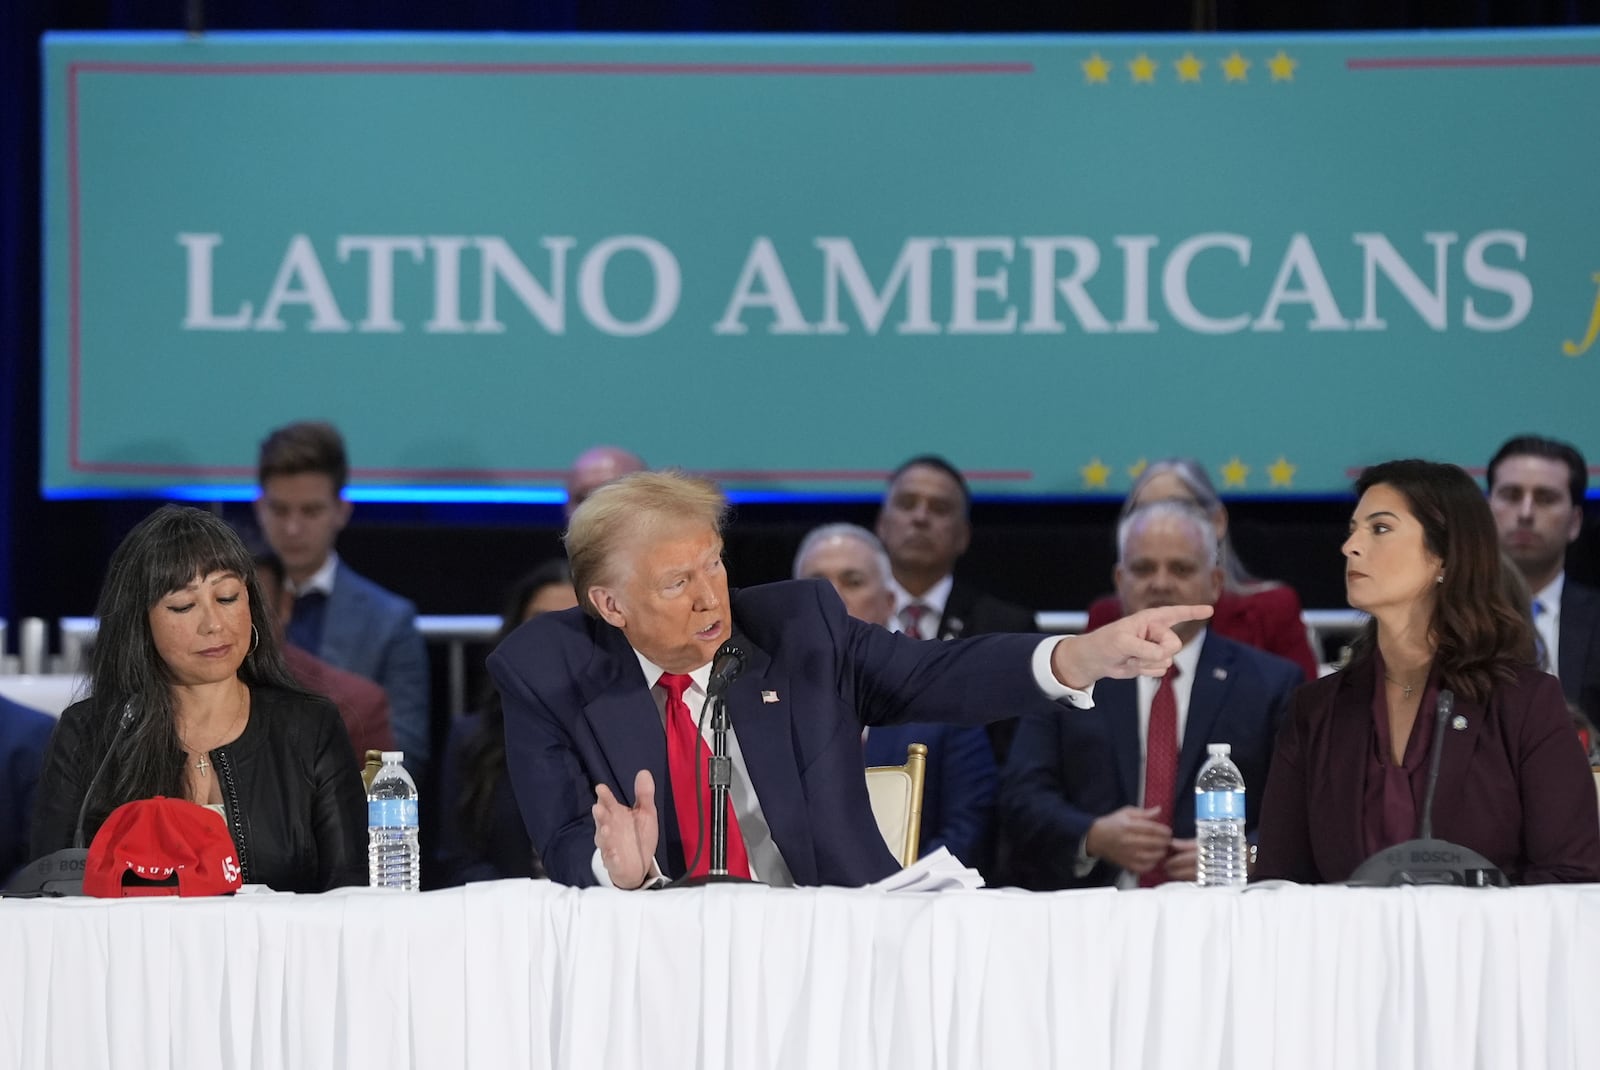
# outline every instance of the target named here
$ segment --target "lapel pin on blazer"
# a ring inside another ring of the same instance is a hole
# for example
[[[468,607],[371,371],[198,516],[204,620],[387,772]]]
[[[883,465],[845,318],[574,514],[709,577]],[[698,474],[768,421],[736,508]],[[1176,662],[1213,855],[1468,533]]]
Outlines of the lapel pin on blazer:
[[[1215,667],[1212,672],[1213,678],[1219,681],[1223,681],[1227,679],[1228,673],[1226,669],[1221,667]]]
[[[1465,730],[1469,724],[1466,717],[1458,714],[1453,719],[1450,726],[1455,730],[1460,731]]]
[[[771,704],[779,702],[779,697],[777,692],[772,690],[763,690],[761,693],[762,702],[765,704]]]
[[[952,617],[946,621],[940,637],[946,640],[960,638],[965,628],[964,621],[958,618]]]

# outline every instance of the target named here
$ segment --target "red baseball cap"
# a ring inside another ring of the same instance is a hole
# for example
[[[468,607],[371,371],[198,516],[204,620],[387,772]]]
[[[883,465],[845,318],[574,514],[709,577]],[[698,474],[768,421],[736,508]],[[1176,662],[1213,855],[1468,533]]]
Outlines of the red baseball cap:
[[[159,796],[124,804],[111,813],[95,835],[88,852],[83,885],[85,895],[112,898],[136,896],[202,896],[231,894],[242,886],[236,848],[220,815],[200,805],[183,800]]]

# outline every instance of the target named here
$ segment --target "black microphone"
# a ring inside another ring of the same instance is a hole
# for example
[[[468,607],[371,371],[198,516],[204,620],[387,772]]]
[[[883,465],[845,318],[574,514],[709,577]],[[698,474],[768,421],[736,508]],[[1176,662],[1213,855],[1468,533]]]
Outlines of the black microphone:
[[[707,698],[714,698],[721,695],[739,676],[746,666],[747,658],[742,648],[731,641],[724,643],[716,652],[706,690]]]
[[[1362,863],[1346,883],[1352,886],[1387,886],[1433,884],[1478,887],[1506,887],[1509,883],[1503,872],[1479,853],[1463,846],[1434,838],[1432,832],[1432,812],[1445,730],[1453,709],[1454,695],[1450,690],[1441,690],[1437,699],[1434,737],[1430,750],[1430,771],[1416,838],[1384,849]]]
[[[86,818],[90,801],[123,737],[135,719],[137,711],[134,701],[130,698],[124,705],[105,755],[91,778],[78,812],[72,847],[59,849],[31,862],[17,873],[5,890],[5,895],[36,896],[81,895],[88,851],[84,846]]]
[[[85,827],[89,804],[94,792],[106,770],[120,740],[135,719],[136,709],[133,699],[129,699],[124,705],[115,730],[106,752],[90,781],[80,806],[74,831],[73,848],[84,849]]]

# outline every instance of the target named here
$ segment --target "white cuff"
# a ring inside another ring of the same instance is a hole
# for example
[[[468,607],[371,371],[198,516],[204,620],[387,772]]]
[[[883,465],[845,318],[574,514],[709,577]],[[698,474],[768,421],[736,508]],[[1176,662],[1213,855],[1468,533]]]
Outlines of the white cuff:
[[[1046,696],[1053,700],[1064,699],[1074,707],[1080,709],[1094,708],[1093,683],[1089,688],[1081,690],[1068,687],[1057,679],[1052,668],[1052,655],[1056,645],[1065,640],[1060,637],[1050,637],[1043,640],[1035,650],[1031,664],[1036,683]]]
[[[591,869],[600,886],[610,888],[616,887],[602,861],[600,851],[597,846],[591,860]],[[662,875],[654,858],[652,858],[644,887],[647,887],[656,880],[661,879]]]

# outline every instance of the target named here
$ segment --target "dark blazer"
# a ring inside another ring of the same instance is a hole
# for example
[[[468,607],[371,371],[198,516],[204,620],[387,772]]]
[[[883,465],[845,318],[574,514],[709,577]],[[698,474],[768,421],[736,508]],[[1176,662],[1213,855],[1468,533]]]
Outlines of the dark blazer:
[[[733,629],[747,656],[747,667],[728,692],[728,708],[764,817],[797,885],[860,885],[883,878],[897,868],[872,818],[862,771],[861,727],[916,719],[976,724],[1000,711],[1043,700],[1031,674],[1031,655],[1043,636],[995,636],[948,643],[916,641],[850,618],[832,587],[823,580],[773,583],[732,593]],[[505,704],[508,766],[523,819],[552,879],[571,885],[592,885],[594,784],[606,783],[621,802],[633,806],[635,773],[648,768],[654,778],[660,827],[656,861],[665,875],[681,875],[685,864],[668,780],[665,738],[657,709],[634,652],[620,631],[575,609],[541,616],[517,628],[489,657],[489,668]]]
[[[1527,667],[1511,682],[1498,684],[1485,705],[1457,695],[1454,708],[1462,728],[1446,727],[1433,812],[1435,837],[1477,850],[1517,884],[1600,881],[1600,821],[1595,784],[1554,677]],[[1365,859],[1363,828],[1364,777],[1375,734],[1372,711],[1376,675],[1371,658],[1297,690],[1278,742],[1268,780],[1259,837],[1259,857],[1254,879],[1280,878],[1309,883],[1344,881]]]
[[[4,885],[12,873],[30,859],[29,838],[35,795],[49,741],[57,722],[54,717],[0,696],[0,886]]]
[[[1572,582],[1569,578],[1562,588],[1558,660],[1557,664],[1564,694],[1568,702],[1577,705],[1595,724],[1600,724],[1600,590]]]
[[[495,778],[489,806],[489,825],[484,842],[478,843],[469,826],[470,815],[463,812],[460,797],[470,771],[462,768],[466,750],[475,735],[481,731],[485,714],[477,712],[458,718],[452,727],[444,761],[440,771],[437,805],[443,815],[434,854],[437,887],[449,887],[480,881],[544,876],[544,870],[531,844],[507,776],[503,768]]]
[[[972,635],[1003,633],[1030,633],[1037,630],[1035,614],[1024,607],[996,598],[974,587],[959,577],[955,577],[940,620],[938,638],[959,638]]]
[[[1011,870],[1015,882],[1039,890],[1112,884],[1121,870],[1103,861],[1081,878],[1074,871],[1080,846],[1094,820],[1125,806],[1142,804],[1138,794],[1143,756],[1139,740],[1137,681],[1104,679],[1095,686],[1095,709],[1053,719],[1031,713],[1023,719],[1003,781],[999,814],[1012,847]],[[1301,674],[1293,663],[1207,631],[1201,650],[1191,693],[1177,772],[1173,835],[1181,839],[1195,836],[1193,783],[1207,757],[1206,744],[1227,742],[1246,782],[1247,829],[1257,827],[1276,731]]]
[[[959,577],[955,577],[940,620],[938,635],[940,639],[958,638],[975,635],[1007,633],[1030,633],[1036,631],[1036,618],[1033,611],[982,592]],[[1005,763],[1018,724],[1014,711],[1005,711],[1011,715],[992,721],[986,728],[997,767]],[[988,867],[984,862],[975,860],[972,864]]]
[[[987,735],[981,728],[922,723],[883,726],[869,730],[864,750],[865,765],[904,765],[910,743],[925,743],[929,749],[923,790],[919,858],[944,847],[961,862],[974,867],[984,864],[989,855],[993,809],[998,773]]]
[[[334,666],[381,684],[388,696],[394,737],[405,756],[405,766],[420,783],[431,752],[428,657],[425,643],[415,624],[415,605],[356,573],[341,559],[324,612],[320,649],[312,652]]]
[[[1312,650],[1302,616],[1301,602],[1293,589],[1285,585],[1275,585],[1247,594],[1224,592],[1214,607],[1214,614],[1208,625],[1208,631],[1287,659],[1301,667],[1303,681],[1318,679],[1319,655]],[[1089,609],[1085,631],[1091,631],[1125,614],[1117,595],[1107,595],[1095,601]]]

